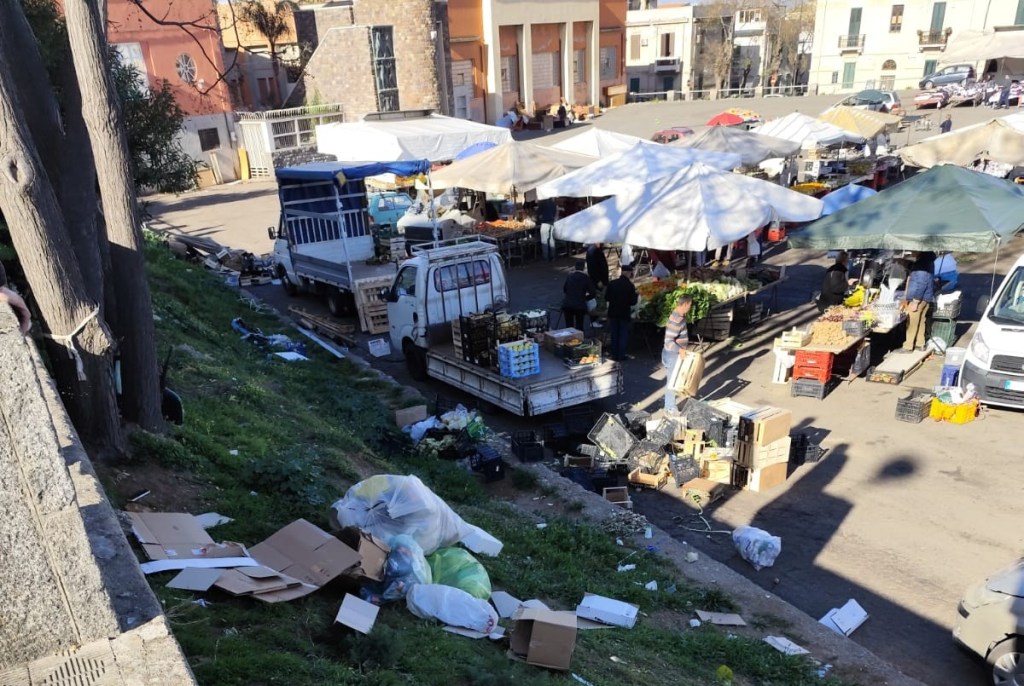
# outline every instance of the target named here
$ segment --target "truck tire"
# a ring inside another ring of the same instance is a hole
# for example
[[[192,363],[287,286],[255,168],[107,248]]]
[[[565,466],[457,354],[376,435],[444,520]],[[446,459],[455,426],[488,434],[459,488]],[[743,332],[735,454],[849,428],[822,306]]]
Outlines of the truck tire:
[[[407,339],[403,345],[403,354],[405,358],[408,373],[414,380],[423,381],[428,378],[427,373],[426,353]]]
[[[298,290],[296,286],[288,279],[286,271],[283,266],[279,266],[277,270],[277,276],[281,281],[284,292],[289,296],[295,296]]]
[[[354,298],[351,293],[344,292],[333,287],[327,294],[327,306],[332,316],[339,317],[351,316],[355,311]]]

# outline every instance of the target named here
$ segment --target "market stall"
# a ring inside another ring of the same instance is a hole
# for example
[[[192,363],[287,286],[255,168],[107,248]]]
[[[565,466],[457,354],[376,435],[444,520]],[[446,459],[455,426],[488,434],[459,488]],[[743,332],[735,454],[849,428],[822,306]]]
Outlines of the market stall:
[[[869,141],[875,139],[878,135],[892,133],[897,131],[902,121],[902,117],[882,112],[847,106],[838,106],[830,109],[817,118],[822,121],[839,127],[846,131],[857,135]]]
[[[594,158],[601,158],[628,150],[640,143],[651,145],[654,144],[636,136],[604,130],[592,125],[585,128],[583,132],[549,146],[555,149],[578,154],[587,155]]]
[[[919,167],[929,168],[941,164],[951,164],[966,166],[973,164],[982,152],[991,161],[1008,165],[1024,165],[1024,113],[1016,113],[947,133],[930,137],[900,150],[899,154],[907,164]]]
[[[792,141],[741,129],[724,126],[715,126],[697,136],[673,144],[680,147],[711,152],[731,153],[739,155],[743,166],[748,167],[756,165],[768,159],[789,157],[798,153],[801,147],[799,142]]]

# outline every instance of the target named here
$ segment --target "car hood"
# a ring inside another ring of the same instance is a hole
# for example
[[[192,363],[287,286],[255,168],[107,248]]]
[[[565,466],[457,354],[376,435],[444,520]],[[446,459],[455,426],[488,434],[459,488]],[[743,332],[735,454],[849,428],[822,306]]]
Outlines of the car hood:
[[[1017,597],[1024,597],[1024,557],[1009,567],[996,573],[987,580],[986,587],[991,591],[997,592]]]

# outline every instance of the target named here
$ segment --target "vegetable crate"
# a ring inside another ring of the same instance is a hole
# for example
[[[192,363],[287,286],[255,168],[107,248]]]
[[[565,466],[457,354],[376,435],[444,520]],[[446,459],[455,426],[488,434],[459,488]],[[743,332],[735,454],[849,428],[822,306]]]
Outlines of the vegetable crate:
[[[947,346],[951,346],[957,339],[956,330],[958,323],[956,319],[947,319],[935,318],[932,322],[930,338],[939,337]]]
[[[519,319],[510,315],[500,315],[494,319],[494,327],[492,335],[493,340],[499,344],[515,340],[521,337],[523,332]]]
[[[523,378],[540,372],[539,346],[536,342],[523,340],[501,344],[497,346],[499,372],[502,376],[510,378]]]
[[[798,380],[810,379],[823,383],[827,382],[831,376],[834,359],[834,354],[829,352],[815,351],[806,351],[797,349],[795,353],[795,362],[792,373],[794,383]]]
[[[865,335],[868,329],[867,323],[863,320],[859,319],[854,319],[850,320],[843,320],[842,325],[843,331],[848,335],[855,337],[859,337]]]
[[[946,403],[937,398],[933,398],[931,403],[929,416],[936,421],[943,421],[956,424],[962,424],[974,421],[978,413],[979,407],[979,403],[977,399],[972,400],[964,403],[954,404]]]
[[[713,341],[721,341],[730,337],[734,313],[733,307],[712,309],[706,317],[697,321],[692,327],[692,332],[701,338]]]
[[[548,312],[544,310],[520,313],[518,316],[520,327],[523,333],[542,333],[549,330],[549,317]]]
[[[633,435],[618,416],[606,412],[592,427],[587,436],[604,454],[613,459],[620,460],[625,460],[638,444],[637,438]]]
[[[791,385],[791,397],[798,397],[802,396],[815,398],[822,401],[838,384],[838,379],[830,378],[825,381],[820,381],[813,379],[804,378],[802,379],[794,379]]]
[[[929,416],[934,395],[932,392],[924,389],[913,389],[910,394],[905,397],[898,400],[896,408],[895,418],[900,421],[911,423],[920,423],[924,418]]]
[[[943,319],[956,319],[959,315],[961,311],[962,298],[958,298],[942,307],[937,307],[932,314],[933,317]]]
[[[524,431],[513,431],[511,437],[511,447],[513,454],[523,462],[531,462],[543,460],[544,456],[544,447],[539,438],[537,432],[530,430]]]

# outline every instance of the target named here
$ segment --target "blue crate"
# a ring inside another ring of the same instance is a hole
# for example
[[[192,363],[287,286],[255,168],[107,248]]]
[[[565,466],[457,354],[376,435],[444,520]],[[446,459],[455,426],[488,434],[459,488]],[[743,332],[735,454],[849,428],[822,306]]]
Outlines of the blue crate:
[[[506,360],[511,361],[526,360],[531,361],[535,359],[539,359],[539,345],[535,342],[531,341],[525,343],[525,349],[516,349],[524,345],[524,341],[516,341],[509,344],[501,344],[497,346],[498,357],[500,362]]]
[[[499,372],[503,377],[517,379],[540,373],[540,366],[539,359],[532,362],[524,364],[508,364],[503,361],[499,361]]]

